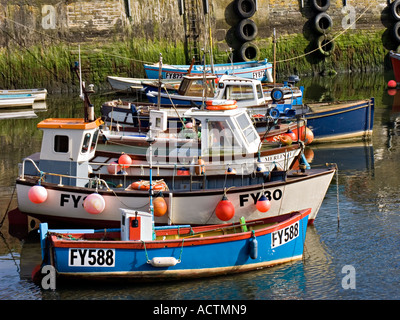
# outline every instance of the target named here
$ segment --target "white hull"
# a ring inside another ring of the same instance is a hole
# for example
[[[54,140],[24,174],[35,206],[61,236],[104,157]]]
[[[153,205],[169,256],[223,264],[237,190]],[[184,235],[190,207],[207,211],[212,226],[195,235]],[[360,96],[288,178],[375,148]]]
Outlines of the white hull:
[[[34,97],[34,101],[37,102],[38,101],[42,101],[46,100],[47,96],[47,90],[45,89],[11,89],[9,90],[0,90],[0,97],[1,99],[1,95],[5,95],[22,94],[30,94]]]
[[[98,191],[105,199],[106,206],[102,213],[95,215],[87,213],[83,207],[83,201],[86,196],[95,192],[95,189],[57,186],[43,183],[48,192],[47,200],[40,204],[34,204],[28,198],[28,191],[34,183],[25,183],[18,179],[17,184],[18,205],[20,211],[34,216],[43,220],[55,220],[93,225],[115,225],[120,223],[120,207],[145,211],[149,210],[149,198],[148,191]],[[287,182],[278,181],[273,183],[268,183],[268,187],[264,187],[264,195],[272,197],[270,210],[266,213],[259,212],[255,206],[256,199],[260,196],[263,189],[263,185],[231,188],[226,195],[235,207],[235,216],[229,222],[239,221],[242,216],[247,220],[259,218],[265,216],[274,216],[306,208],[312,208],[310,216],[311,222],[315,219],[334,174],[334,170],[323,170],[318,174],[310,176],[306,174],[304,178],[292,180],[289,176]],[[214,211],[223,194],[223,190],[217,189],[209,191],[175,192],[167,191],[163,192],[169,210],[164,216],[155,218],[155,223],[192,224],[213,224],[221,222],[216,216]]]

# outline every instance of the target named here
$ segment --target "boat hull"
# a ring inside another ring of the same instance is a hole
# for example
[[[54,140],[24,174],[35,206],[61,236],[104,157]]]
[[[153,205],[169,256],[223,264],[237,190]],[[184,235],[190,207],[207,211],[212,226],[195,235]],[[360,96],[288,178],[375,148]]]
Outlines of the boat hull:
[[[47,251],[47,257],[51,257],[51,264],[56,268],[58,277],[83,278],[94,280],[104,280],[127,279],[137,281],[166,280],[176,280],[188,278],[197,278],[243,272],[271,266],[287,262],[301,259],[303,254],[309,210],[304,210],[296,214],[285,214],[285,219],[272,226],[248,231],[225,235],[214,236],[194,237],[174,240],[132,241],[87,241],[57,240],[57,236],[48,236],[47,240],[51,251]],[[175,259],[178,264],[161,267],[148,262],[157,257]],[[85,253],[91,253],[95,263],[89,264],[79,258],[78,253]],[[257,252],[251,249],[253,241],[257,241]],[[98,259],[101,250],[104,259]],[[192,230],[196,233],[196,229]]]
[[[314,139],[313,142],[327,142],[337,140],[366,138],[372,135],[373,128],[374,108],[374,98],[371,99],[339,104],[335,104],[330,107],[320,107],[317,105],[311,105],[313,112],[307,113],[305,117],[307,121],[307,125],[312,131],[314,135]]]
[[[214,75],[220,77],[226,74],[234,75],[239,77],[255,79],[262,81],[272,82],[272,64],[265,60],[261,61],[253,61],[228,64],[218,64],[214,65]],[[162,79],[181,79],[185,75],[187,75],[191,65],[162,65]],[[152,65],[144,64],[146,75],[149,79],[159,79],[159,65],[157,64]],[[203,66],[194,66],[191,70],[191,74],[203,74]],[[206,73],[211,73],[211,66],[207,65],[206,68]]]
[[[237,175],[236,187],[230,188],[226,195],[235,208],[235,216],[227,222],[237,222],[242,216],[247,220],[276,216],[293,211],[311,208],[310,221],[314,221],[320,208],[335,171],[334,169],[311,169],[302,174],[295,171],[290,171],[284,180],[272,181],[265,183],[261,179],[255,183],[249,178],[242,180],[241,175]],[[48,193],[47,200],[40,204],[32,203],[27,196],[31,187],[37,184],[37,179],[25,176],[24,180],[18,177],[16,184],[19,210],[42,221],[56,224],[61,223],[73,225],[97,227],[117,227],[120,223],[120,215],[119,208],[133,209],[145,211],[149,211],[149,191],[131,190],[118,191],[114,190],[107,191],[101,190],[97,191],[105,199],[105,209],[99,214],[91,214],[85,211],[83,204],[85,198],[96,191],[92,188],[60,186],[56,184],[42,182]],[[224,194],[223,184],[220,188],[211,189],[191,190],[189,183],[186,190],[175,191],[171,189],[162,192],[168,208],[166,215],[154,218],[157,224],[183,224],[200,225],[221,223],[215,213],[215,209]],[[263,192],[271,202],[271,208],[265,213],[258,211],[255,204]],[[201,177],[192,183],[199,183],[205,178]],[[185,187],[182,183],[181,188]]]

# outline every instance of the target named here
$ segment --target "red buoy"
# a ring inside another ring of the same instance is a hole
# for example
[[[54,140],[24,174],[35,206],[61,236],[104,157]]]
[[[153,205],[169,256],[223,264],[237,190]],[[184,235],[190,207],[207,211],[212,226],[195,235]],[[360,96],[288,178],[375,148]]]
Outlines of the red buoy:
[[[228,200],[226,196],[224,195],[222,199],[217,205],[215,211],[216,215],[220,220],[225,221],[232,219],[235,213],[235,209],[232,203]]]
[[[122,154],[119,158],[118,160],[118,164],[121,165],[122,168],[127,168],[132,164],[132,160],[130,156],[126,154]]]
[[[119,168],[118,162],[113,161],[115,162],[113,162],[109,165],[107,166],[107,170],[109,174],[117,174],[117,173],[119,170],[118,166]]]
[[[269,210],[271,206],[271,202],[264,196],[266,195],[263,195],[257,200],[256,205],[257,210],[264,213],[268,211],[270,211]]]
[[[296,132],[295,134],[292,130],[288,129],[288,131],[284,134],[290,136],[292,140],[293,141],[297,141],[297,137]]]
[[[390,88],[396,88],[397,86],[397,84],[395,80],[389,80],[387,85],[389,89]]]

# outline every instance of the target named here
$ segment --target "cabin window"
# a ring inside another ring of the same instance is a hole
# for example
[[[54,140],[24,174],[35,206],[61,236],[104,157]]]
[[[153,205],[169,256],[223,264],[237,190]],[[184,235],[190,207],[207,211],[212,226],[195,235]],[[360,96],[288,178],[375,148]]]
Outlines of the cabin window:
[[[68,136],[60,135],[56,135],[54,138],[54,151],[60,153],[67,153],[69,150],[69,138]]]
[[[253,124],[252,124],[247,116],[244,113],[236,117],[236,119],[246,139],[249,144],[256,140],[257,137],[254,128]]]
[[[209,147],[211,149],[218,149],[220,148],[225,150],[225,151],[233,149],[235,145],[235,141],[234,136],[228,124],[224,121],[208,121]]]
[[[96,147],[97,142],[98,138],[99,130],[96,130],[93,136],[92,143],[91,142],[90,152],[92,152]]]
[[[223,98],[226,99],[230,99],[238,101],[255,99],[254,98],[253,86],[243,85],[227,85],[225,91]]]
[[[91,135],[90,133],[86,133],[84,138],[82,146],[81,153],[86,153],[88,151],[90,142]]]
[[[256,86],[258,99],[262,99],[263,97],[263,91],[261,85],[258,85]]]
[[[205,96],[208,97],[214,97],[214,87],[213,82],[211,79],[207,79],[204,84],[203,79],[192,79],[187,81],[189,83],[185,84],[182,84],[179,90],[179,93],[186,96],[196,96],[200,97],[203,95],[203,91],[205,88]]]

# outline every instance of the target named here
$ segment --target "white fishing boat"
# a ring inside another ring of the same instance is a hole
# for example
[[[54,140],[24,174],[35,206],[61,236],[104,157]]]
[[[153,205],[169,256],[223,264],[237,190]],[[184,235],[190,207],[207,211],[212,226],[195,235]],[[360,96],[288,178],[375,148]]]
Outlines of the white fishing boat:
[[[38,88],[40,89],[16,89],[0,90],[0,97],[3,95],[10,95],[8,96],[15,95],[31,95],[35,98],[34,100],[35,102],[42,101],[46,100],[47,96],[47,89],[43,88]]]

